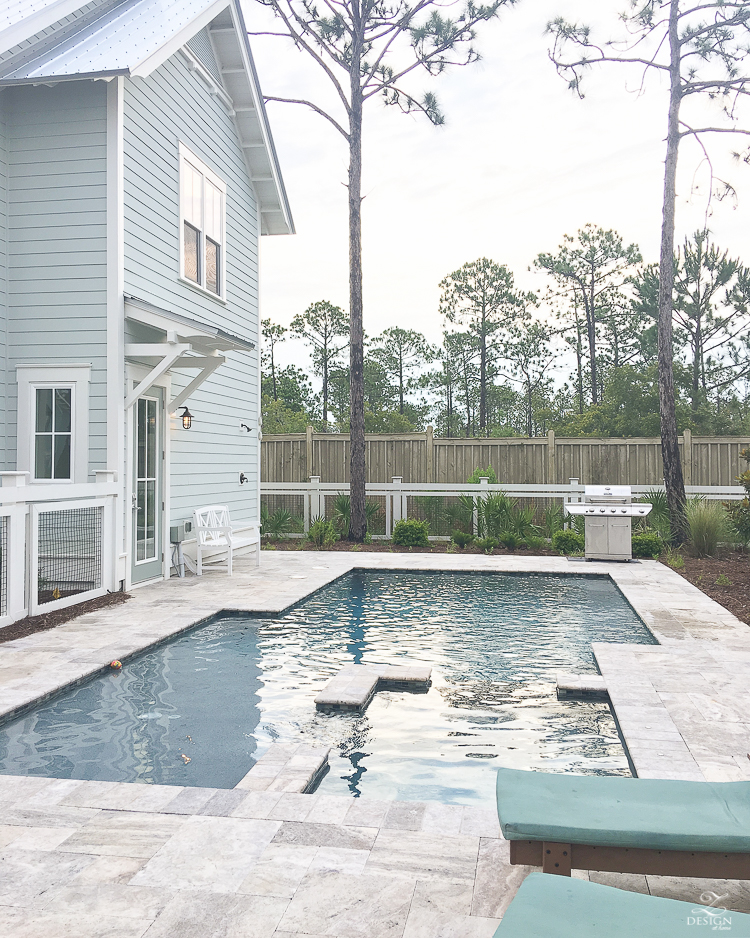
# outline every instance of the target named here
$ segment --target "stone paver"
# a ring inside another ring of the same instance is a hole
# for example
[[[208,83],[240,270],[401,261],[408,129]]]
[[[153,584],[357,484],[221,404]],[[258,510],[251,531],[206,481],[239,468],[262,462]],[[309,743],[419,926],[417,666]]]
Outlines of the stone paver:
[[[362,710],[368,706],[379,687],[388,687],[400,689],[418,688],[423,690],[429,687],[431,676],[431,668],[423,666],[367,665],[350,664],[343,667],[313,699],[317,709],[332,710]]]
[[[167,938],[228,938],[316,938],[417,938],[439,936],[490,937],[528,869],[510,866],[507,843],[501,839],[494,807],[388,802],[301,793],[323,757],[300,746],[270,750],[251,784],[227,790],[0,776],[0,933],[6,938]],[[353,567],[608,574],[661,643],[657,646],[599,644],[593,647],[602,676],[565,676],[572,692],[607,692],[639,776],[726,780],[750,777],[750,629],[672,571],[657,563],[573,565],[562,558],[381,554],[325,554],[264,552],[260,569],[239,560],[232,580],[219,572],[138,589],[127,604],[84,616],[61,627],[0,646],[0,716],[16,712],[62,687],[184,630],[222,610],[278,613]],[[579,876],[629,889],[699,902],[702,893],[714,892],[730,908],[750,912],[750,888],[744,883],[577,872]]]

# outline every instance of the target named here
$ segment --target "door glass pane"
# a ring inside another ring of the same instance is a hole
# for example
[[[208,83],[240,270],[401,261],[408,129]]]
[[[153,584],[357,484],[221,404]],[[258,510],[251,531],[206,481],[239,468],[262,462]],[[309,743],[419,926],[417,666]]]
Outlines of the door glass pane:
[[[138,408],[137,419],[137,467],[136,471],[138,479],[146,477],[146,437],[145,435],[146,403],[145,399],[139,399],[137,404]]]
[[[52,434],[40,435],[36,435],[35,444],[35,479],[52,479]]]
[[[53,389],[36,389],[36,432],[52,432],[53,426],[52,422],[53,418],[53,411],[52,407],[53,395]]]
[[[69,434],[54,435],[54,479],[70,479],[71,438]]]
[[[200,269],[199,264],[200,252],[199,247],[200,235],[198,230],[185,221],[184,226],[184,277],[196,283],[200,283]]]
[[[146,474],[148,478],[156,478],[156,400],[147,400],[147,413],[146,436],[147,453],[146,456]]]
[[[71,404],[72,392],[68,387],[63,389],[55,389],[54,393],[55,399],[54,426],[55,432],[65,432],[69,433],[71,430]]]
[[[149,480],[146,484],[146,520],[145,543],[145,557],[152,560],[156,555],[156,484],[155,480]]]
[[[138,480],[137,487],[136,529],[136,546],[137,544],[136,556],[138,561],[144,560],[146,555],[145,550],[145,521],[146,517],[145,504],[145,500],[146,483]]]
[[[136,543],[135,555],[137,561],[147,561],[156,559],[159,555],[157,548],[158,540],[158,472],[160,468],[158,446],[157,401],[143,398],[138,401],[136,437],[137,459],[135,535]]]
[[[206,288],[212,292],[218,294],[220,293],[220,250],[219,245],[214,242],[209,238],[206,238]]]

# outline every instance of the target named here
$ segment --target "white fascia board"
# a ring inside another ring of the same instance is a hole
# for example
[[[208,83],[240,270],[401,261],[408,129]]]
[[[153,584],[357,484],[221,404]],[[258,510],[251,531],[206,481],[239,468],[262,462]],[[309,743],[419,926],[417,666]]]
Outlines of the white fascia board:
[[[281,213],[287,229],[285,233],[294,234],[295,229],[278,159],[272,137],[259,80],[250,48],[246,26],[238,0],[231,0],[230,4],[233,23],[239,39],[240,50],[251,91],[265,147],[268,154],[275,187],[277,191],[279,207],[277,211]],[[262,203],[258,198],[259,208],[262,212]]]
[[[156,51],[130,69],[129,77],[148,77],[151,73],[185,45],[190,39],[204,28],[221,12],[231,5],[231,0],[217,0],[175,34]]]
[[[87,5],[86,0],[56,0],[34,13],[26,15],[20,20],[0,30],[0,55],[43,31],[78,10]]]

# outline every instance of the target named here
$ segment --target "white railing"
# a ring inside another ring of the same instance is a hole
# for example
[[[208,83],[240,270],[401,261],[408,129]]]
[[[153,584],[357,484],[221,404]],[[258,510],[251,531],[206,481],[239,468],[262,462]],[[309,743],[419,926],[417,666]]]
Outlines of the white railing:
[[[366,485],[366,497],[371,498],[385,498],[385,534],[372,536],[390,538],[395,523],[407,517],[408,499],[414,497],[448,497],[467,496],[481,498],[493,493],[504,493],[514,498],[544,501],[558,501],[562,504],[583,502],[585,487],[575,478],[567,484],[490,484],[483,478],[479,484],[423,483],[404,483],[401,477],[393,477],[391,483],[370,483]],[[309,483],[261,483],[261,496],[300,496],[303,504],[303,529],[308,532],[311,520],[326,516],[326,499],[349,493],[349,483],[322,483],[319,477],[311,476]],[[686,486],[686,495],[721,501],[738,500],[746,496],[742,486]],[[664,491],[664,486],[634,485],[630,488],[635,499],[655,490]],[[435,540],[448,539],[444,537],[430,537]]]
[[[97,597],[115,589],[115,508],[118,489],[112,471],[95,472],[96,482],[83,484],[49,483],[28,484],[27,472],[2,472],[0,492],[0,628],[28,615],[37,615]]]

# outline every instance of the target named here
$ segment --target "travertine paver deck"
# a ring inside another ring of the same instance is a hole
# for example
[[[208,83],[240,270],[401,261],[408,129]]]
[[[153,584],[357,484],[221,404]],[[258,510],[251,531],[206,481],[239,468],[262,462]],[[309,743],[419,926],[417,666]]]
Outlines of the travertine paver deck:
[[[468,807],[427,803],[387,802],[249,789],[217,790],[0,776],[0,934],[9,938],[133,938],[166,936],[248,938],[328,935],[332,938],[427,938],[433,936],[490,936],[526,870],[508,865],[508,846],[498,835],[494,806]],[[452,556],[448,555],[264,553],[260,570],[241,560],[232,579],[218,573],[141,588],[125,605],[90,614],[54,630],[0,645],[0,715],[8,714],[104,667],[114,656],[123,659],[224,609],[276,613],[355,567],[610,574],[662,645],[596,645],[596,659],[639,776],[727,779],[750,777],[750,629],[671,570],[652,561],[629,565],[569,563],[562,558]],[[731,908],[750,911],[749,884],[591,873],[591,879],[697,902],[702,892],[713,891]]]

